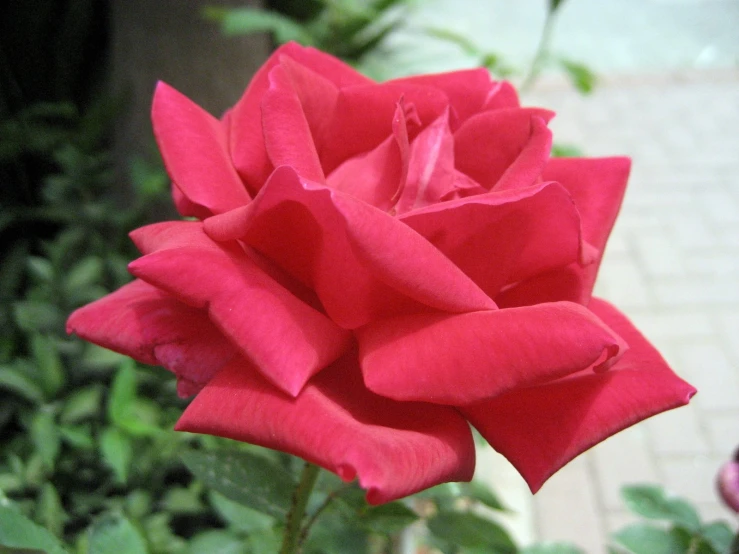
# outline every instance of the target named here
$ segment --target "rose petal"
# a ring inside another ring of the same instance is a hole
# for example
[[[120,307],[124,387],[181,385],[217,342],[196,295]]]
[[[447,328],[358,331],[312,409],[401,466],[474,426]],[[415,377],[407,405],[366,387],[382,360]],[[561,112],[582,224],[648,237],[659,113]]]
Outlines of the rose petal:
[[[249,208],[209,219],[205,223],[205,231],[217,241],[241,239],[267,257],[288,273],[316,291],[327,313],[342,327],[355,328],[377,319],[399,314],[433,309],[454,312],[496,308],[494,304],[479,288],[439,251],[400,221],[369,205],[332,189],[300,179],[290,167],[277,169]]]
[[[222,367],[234,356],[236,349],[210,321],[204,311],[185,305],[162,291],[140,280],[136,280],[108,295],[75,311],[68,319],[67,332],[76,334],[86,340],[131,357],[143,363],[163,366],[177,375],[178,379],[186,381],[191,394],[200,389]]]
[[[526,387],[565,376],[596,364],[596,370],[606,367],[625,347],[621,339],[588,310],[577,304],[561,302],[505,310],[485,311],[455,315],[424,314],[394,318],[366,326],[357,331],[360,348],[360,361],[366,385],[370,390],[393,399],[423,401],[452,405],[464,405],[501,394],[513,389]]]
[[[629,174],[631,162],[629,158],[621,157],[612,158],[551,158],[543,172],[543,179],[559,181],[570,193],[581,215],[583,234],[585,240],[599,250],[603,250],[614,223],[622,202]]]
[[[469,481],[474,469],[474,444],[468,425],[454,409],[422,403],[396,403],[367,391],[362,384],[356,364],[356,355],[346,356],[314,378],[296,399],[287,397],[264,380],[244,361],[235,360],[220,372],[191,403],[177,424],[176,430],[223,436],[291,453],[336,473],[347,482],[357,477],[361,486],[367,490],[367,501],[372,504],[388,502],[446,481]]]
[[[343,162],[350,158],[372,150],[392,134],[392,124],[397,103],[402,97],[406,106],[415,110],[417,125],[409,126],[409,136],[412,140],[421,129],[428,125],[441,115],[448,106],[446,95],[440,90],[424,86],[388,82],[379,84],[347,87],[340,90],[333,118],[328,127],[325,144],[318,145],[318,153],[325,171],[328,175]]]
[[[562,267],[578,260],[580,245],[580,224],[579,215],[567,191],[557,183],[543,183],[533,187],[489,193],[431,206],[401,215],[399,219],[427,239],[477,284],[490,298],[495,298],[503,286],[524,280],[543,272]]]
[[[456,184],[454,162],[454,140],[449,125],[449,114],[447,110],[416,137],[411,148],[407,181],[395,209],[398,214],[402,213],[437,202],[454,190]]]
[[[177,206],[183,216],[201,216],[219,213],[249,203],[250,197],[232,165],[229,154],[228,140],[225,125],[164,82],[159,82],[156,88],[152,110],[152,117],[156,139],[169,175],[188,202],[178,202]]]
[[[528,143],[546,144],[545,136],[550,132],[540,124],[540,120],[548,121],[553,116],[552,112],[535,108],[522,108],[518,109],[504,109],[482,112],[470,118],[455,132],[455,153],[456,167],[488,190],[493,188],[522,153],[538,168],[543,167],[549,153],[543,151],[541,147],[533,149],[542,159],[532,159],[536,156],[526,155]],[[535,184],[533,180],[523,186]],[[529,168],[526,166],[517,170]]]
[[[499,307],[511,308],[548,302],[565,301],[575,302],[586,306],[590,299],[591,290],[586,283],[590,280],[589,276],[596,268],[594,264],[583,267],[576,263],[563,267],[540,273],[516,283],[509,287],[505,288],[498,294],[494,298]]]
[[[529,140],[523,148],[518,156],[505,171],[495,184],[493,190],[500,191],[515,188],[527,187],[537,182],[549,158],[552,144],[552,134],[543,119],[534,116],[531,121],[531,135]]]
[[[501,81],[494,86],[488,93],[486,100],[481,111],[514,108],[521,107],[516,90],[508,81]]]
[[[300,98],[294,88],[287,70],[279,64],[269,74],[270,85],[262,100],[262,126],[267,154],[273,166],[290,165],[304,178],[323,183],[325,178],[316,150],[309,125],[304,112]]]
[[[591,305],[592,311],[628,342],[630,348],[608,372],[597,374],[587,372],[536,387],[520,388],[501,396],[462,408],[462,412],[487,440],[517,468],[534,492],[554,473],[573,458],[609,436],[642,420],[667,410],[686,404],[696,390],[674,374],[659,354],[622,314],[602,300],[594,299]]]
[[[329,175],[328,186],[345,193],[385,211],[389,210],[393,205],[397,194],[404,189],[408,171],[409,159],[409,148],[406,118],[402,100],[397,106],[393,121],[393,134],[372,151],[348,160],[341,165]]]
[[[288,43],[278,48],[253,77],[246,91],[231,112],[232,121],[230,139],[232,156],[234,165],[249,189],[255,194],[262,186],[273,169],[266,152],[262,130],[261,101],[269,86],[269,75],[272,69],[287,56],[331,82],[338,87],[372,84],[372,81],[333,57],[310,47],[303,47],[295,43]]]
[[[454,122],[458,126],[470,117],[481,110],[491,91],[497,89],[499,84],[491,81],[490,73],[484,68],[473,69],[426,75],[420,75],[396,79],[389,82],[401,85],[425,86],[435,88],[444,92],[448,99],[449,105],[454,112]]]
[[[202,232],[202,224],[191,222],[170,222],[146,226],[131,234],[142,251],[150,253],[130,264],[129,269],[134,275],[168,292],[183,302],[197,308],[206,308],[210,317],[226,336],[244,352],[267,378],[283,390],[296,395],[311,376],[336,359],[347,348],[349,336],[325,316],[297,298],[268,275],[235,243],[217,244]]]

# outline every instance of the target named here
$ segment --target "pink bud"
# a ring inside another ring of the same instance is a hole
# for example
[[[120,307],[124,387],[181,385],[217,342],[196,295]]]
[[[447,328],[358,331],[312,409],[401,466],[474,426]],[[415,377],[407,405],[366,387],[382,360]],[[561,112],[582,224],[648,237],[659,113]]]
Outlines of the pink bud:
[[[735,512],[739,514],[739,448],[735,454],[733,459],[722,466],[717,477],[717,486],[721,497],[726,505]]]

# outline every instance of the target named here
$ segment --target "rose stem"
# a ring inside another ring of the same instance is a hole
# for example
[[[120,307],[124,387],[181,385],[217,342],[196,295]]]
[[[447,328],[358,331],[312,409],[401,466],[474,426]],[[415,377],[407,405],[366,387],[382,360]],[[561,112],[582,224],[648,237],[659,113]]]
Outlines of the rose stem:
[[[298,540],[300,536],[301,525],[304,518],[307,504],[320,470],[318,466],[306,462],[301,475],[300,480],[294,492],[291,509],[287,516],[285,532],[282,547],[279,554],[296,554],[298,546]]]

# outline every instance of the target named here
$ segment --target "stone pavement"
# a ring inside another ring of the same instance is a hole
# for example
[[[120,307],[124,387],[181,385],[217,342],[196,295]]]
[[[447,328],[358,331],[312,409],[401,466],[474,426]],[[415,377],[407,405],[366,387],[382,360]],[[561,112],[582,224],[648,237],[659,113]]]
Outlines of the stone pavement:
[[[648,78],[610,80],[592,96],[585,99],[559,87],[542,88],[527,98],[527,103],[551,107],[559,114],[551,124],[556,141],[581,145],[587,155],[627,154],[634,159],[629,188],[603,263],[596,292],[618,305],[656,346],[679,374],[699,389],[690,406],[652,418],[600,444],[555,475],[532,500],[533,516],[529,528],[538,539],[574,540],[589,553],[605,552],[606,534],[630,521],[618,494],[621,485],[638,482],[658,483],[696,503],[705,519],[736,519],[718,503],[714,487],[715,472],[739,444],[739,70],[711,70]]]
[[[568,0],[562,5],[551,50],[584,62],[605,77],[591,97],[581,97],[559,77],[547,75],[523,101],[553,109],[559,114],[551,124],[556,143],[577,145],[588,156],[629,155],[634,159],[630,186],[602,266],[596,292],[617,304],[658,348],[676,371],[700,390],[689,406],[663,414],[621,433],[590,450],[550,479],[534,498],[509,464],[489,449],[480,453],[478,469],[516,513],[506,521],[520,541],[555,540],[574,542],[590,554],[605,554],[608,534],[631,521],[618,492],[625,483],[655,483],[695,502],[705,520],[725,519],[736,528],[736,519],[718,501],[714,486],[715,472],[739,444],[739,37],[739,1],[730,0]],[[547,2],[540,0],[428,0],[410,23],[410,27],[439,26],[457,31],[485,49],[500,52],[511,65],[523,67],[534,51]],[[401,73],[470,67],[475,60],[453,47],[425,40],[412,30],[396,38],[380,64]]]

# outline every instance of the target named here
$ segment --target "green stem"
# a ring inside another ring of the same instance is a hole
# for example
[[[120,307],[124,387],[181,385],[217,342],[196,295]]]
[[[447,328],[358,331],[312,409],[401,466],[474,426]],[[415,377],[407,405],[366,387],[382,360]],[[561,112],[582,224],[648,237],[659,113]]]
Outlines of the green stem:
[[[551,36],[554,24],[555,9],[550,8],[547,13],[537,49],[527,74],[523,82],[519,88],[520,93],[524,93],[529,90],[536,80],[541,70],[541,67],[548,53]]]
[[[282,547],[279,554],[294,554],[298,552],[298,548],[300,544],[301,528],[304,517],[307,504],[320,470],[318,466],[306,462],[294,494],[291,509],[287,517],[285,532]]]

